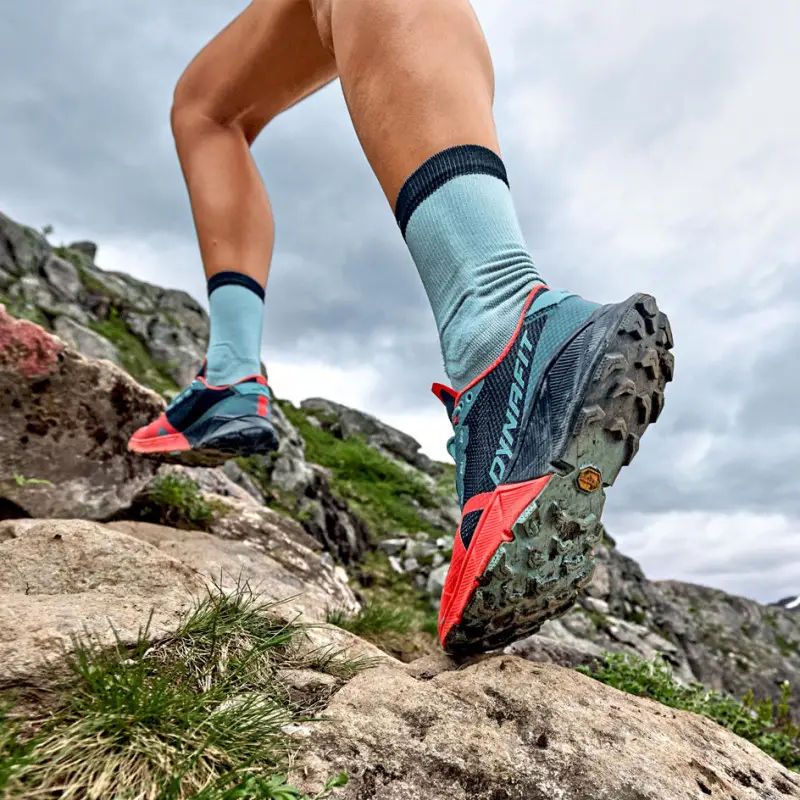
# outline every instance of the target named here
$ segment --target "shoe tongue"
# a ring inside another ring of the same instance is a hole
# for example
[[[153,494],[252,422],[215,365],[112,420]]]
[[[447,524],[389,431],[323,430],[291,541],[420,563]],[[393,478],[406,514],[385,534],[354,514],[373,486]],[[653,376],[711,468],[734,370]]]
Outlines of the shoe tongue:
[[[449,419],[452,419],[456,401],[457,393],[451,388],[445,385],[438,383],[434,383],[432,386],[432,391],[444,405],[447,411]]]

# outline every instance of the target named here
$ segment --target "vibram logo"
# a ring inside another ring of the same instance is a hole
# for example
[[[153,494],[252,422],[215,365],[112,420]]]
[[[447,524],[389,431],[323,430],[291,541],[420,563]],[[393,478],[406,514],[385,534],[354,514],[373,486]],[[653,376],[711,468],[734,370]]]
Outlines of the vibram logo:
[[[591,493],[600,488],[602,480],[601,472],[593,467],[586,467],[581,469],[577,477],[577,484],[579,489],[587,493]]]
[[[516,358],[506,414],[506,421],[503,426],[496,453],[490,468],[490,475],[494,485],[499,485],[503,479],[512,454],[515,441],[515,432],[518,428],[525,391],[530,374],[532,344],[526,329],[522,334]]]

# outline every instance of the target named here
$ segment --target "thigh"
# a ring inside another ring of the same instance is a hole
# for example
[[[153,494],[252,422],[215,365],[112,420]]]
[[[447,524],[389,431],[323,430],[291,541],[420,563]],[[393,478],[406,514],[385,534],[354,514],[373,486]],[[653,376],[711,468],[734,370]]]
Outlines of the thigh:
[[[337,73],[333,55],[321,42],[309,0],[253,0],[247,8],[207,44],[189,64],[175,87],[175,108],[190,107],[224,124],[238,124],[251,142],[268,121],[334,79]]]

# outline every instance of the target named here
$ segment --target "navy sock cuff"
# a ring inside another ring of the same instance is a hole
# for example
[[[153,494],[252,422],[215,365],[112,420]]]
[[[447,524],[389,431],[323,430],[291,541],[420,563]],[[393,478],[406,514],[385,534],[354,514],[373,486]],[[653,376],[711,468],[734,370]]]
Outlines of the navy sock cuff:
[[[232,271],[224,271],[215,274],[208,279],[207,289],[209,298],[213,291],[222,286],[229,285],[238,285],[250,290],[258,296],[263,302],[265,297],[265,289],[256,280],[245,274]]]
[[[422,202],[449,181],[458,176],[470,174],[486,174],[500,179],[507,185],[509,184],[504,164],[498,155],[487,148],[476,145],[460,145],[443,150],[423,163],[407,180],[399,192],[395,210],[396,219],[404,237],[411,216]]]

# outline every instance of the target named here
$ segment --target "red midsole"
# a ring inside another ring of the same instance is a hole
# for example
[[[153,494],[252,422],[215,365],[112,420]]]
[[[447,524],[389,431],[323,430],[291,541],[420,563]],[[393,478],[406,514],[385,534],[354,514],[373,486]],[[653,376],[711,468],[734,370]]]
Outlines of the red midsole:
[[[168,452],[185,451],[191,449],[191,445],[182,433],[177,433],[144,439],[131,438],[128,445],[129,450],[141,453]]]
[[[501,544],[513,540],[512,527],[522,513],[547,485],[552,475],[547,475],[519,484],[501,485],[494,491],[475,531],[468,551],[462,561],[457,575],[448,574],[442,600],[439,631],[442,644],[451,629],[460,622],[465,608],[487,566]]]

